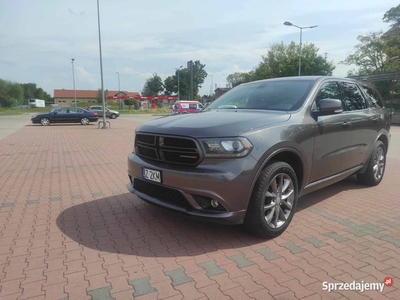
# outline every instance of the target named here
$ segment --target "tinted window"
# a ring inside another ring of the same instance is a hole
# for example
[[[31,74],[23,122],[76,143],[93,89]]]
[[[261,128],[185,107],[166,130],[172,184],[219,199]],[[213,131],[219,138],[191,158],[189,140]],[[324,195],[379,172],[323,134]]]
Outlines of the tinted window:
[[[270,110],[291,111],[299,109],[303,104],[314,82],[310,80],[272,80],[274,81],[256,82],[238,86],[223,95],[207,107],[207,109],[229,108],[232,109],[251,109]]]
[[[341,100],[341,96],[339,87],[337,82],[329,82],[324,84],[323,85],[317,95],[312,109],[315,110],[319,110],[319,102],[323,99],[337,99]]]
[[[344,102],[346,106],[346,109],[350,111],[353,110],[358,110],[367,108],[365,100],[361,92],[361,91],[357,85],[353,83],[342,82]]]
[[[371,88],[367,86],[363,86],[363,88],[366,94],[369,98],[372,103],[373,103],[375,107],[383,107],[383,104],[380,97],[376,91]]]

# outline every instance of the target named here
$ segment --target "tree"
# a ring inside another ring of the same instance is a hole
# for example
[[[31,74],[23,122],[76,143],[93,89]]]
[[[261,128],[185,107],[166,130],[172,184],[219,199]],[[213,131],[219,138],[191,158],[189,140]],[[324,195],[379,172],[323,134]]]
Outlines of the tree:
[[[399,5],[388,10],[384,15],[382,20],[385,22],[390,23],[392,23],[391,27],[399,27],[400,25],[400,3]]]
[[[124,100],[124,104],[128,106],[129,108],[130,111],[132,105],[135,105],[136,100],[132,99],[128,99],[130,98]]]
[[[286,46],[283,42],[272,45],[267,54],[268,55],[262,56],[262,61],[255,69],[251,80],[256,80],[270,78],[294,76],[298,76],[299,58],[300,46],[293,42]],[[326,61],[324,57],[318,54],[319,49],[312,43],[310,44],[305,44],[302,48],[301,75],[332,75],[332,72],[335,68],[332,62]]]
[[[145,96],[155,96],[160,94],[164,90],[164,86],[161,78],[156,72],[153,76],[147,79],[142,91],[142,95]]]
[[[100,104],[102,104],[103,100],[102,89],[100,88],[99,87],[98,92],[96,98],[97,102]],[[107,88],[104,92],[104,96],[106,102],[107,99],[108,92]]]
[[[241,83],[257,80],[280,77],[297,76],[298,74],[299,60],[299,54],[300,46],[293,42],[286,46],[283,42],[281,43],[273,44],[265,56],[262,56],[262,60],[254,70],[247,73],[236,73],[230,74],[227,78],[227,82],[233,87]],[[325,75],[323,76],[331,75],[335,67],[332,62],[326,61],[324,57],[318,54],[319,49],[313,44],[304,44],[302,50],[301,75]]]
[[[358,71],[352,71],[352,75],[357,74],[368,75],[383,72],[387,69],[387,64],[388,60],[384,50],[385,50],[385,46],[384,42],[381,38],[383,32],[372,32],[364,36],[362,34],[356,38],[359,42],[355,47],[355,52],[349,55],[345,60],[339,63],[350,65],[354,65],[358,67]]]
[[[164,81],[164,85],[165,89],[164,93],[168,96],[172,95],[173,93],[177,93],[178,88],[177,85],[177,76],[173,75],[172,76],[168,76]]]
[[[232,88],[243,83],[251,81],[251,75],[250,73],[246,73],[236,72],[227,76],[226,80],[229,86],[230,87]]]

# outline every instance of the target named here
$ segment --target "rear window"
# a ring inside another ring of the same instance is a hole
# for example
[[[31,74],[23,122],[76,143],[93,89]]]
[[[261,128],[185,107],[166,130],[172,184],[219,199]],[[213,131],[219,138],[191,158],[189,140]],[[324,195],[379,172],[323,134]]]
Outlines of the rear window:
[[[293,111],[299,109],[303,104],[311,89],[315,81],[309,80],[278,80],[262,82],[256,82],[238,86],[220,97],[207,107],[207,109],[216,109],[220,108],[231,109],[247,109],[266,110]]]
[[[383,103],[378,93],[373,89],[367,86],[362,86],[363,89],[365,93],[368,97],[371,102],[372,102],[375,107],[384,107]]]

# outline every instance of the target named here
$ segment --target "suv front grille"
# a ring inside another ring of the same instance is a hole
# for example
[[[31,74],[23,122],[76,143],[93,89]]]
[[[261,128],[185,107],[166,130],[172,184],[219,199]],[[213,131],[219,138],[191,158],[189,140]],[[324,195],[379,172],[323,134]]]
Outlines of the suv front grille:
[[[187,201],[180,191],[156,184],[151,183],[140,179],[134,178],[134,189],[142,193],[164,202],[177,205],[181,207],[186,208],[190,207]]]
[[[138,133],[135,139],[136,149],[136,153],[138,156],[163,162],[170,163],[195,166],[201,161],[200,152],[196,142],[192,139],[188,138],[176,137],[162,136]]]

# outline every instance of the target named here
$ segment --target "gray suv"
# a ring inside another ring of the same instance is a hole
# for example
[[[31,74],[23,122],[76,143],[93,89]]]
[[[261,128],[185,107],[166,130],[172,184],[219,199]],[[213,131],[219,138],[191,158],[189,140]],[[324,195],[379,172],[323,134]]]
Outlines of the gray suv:
[[[391,114],[384,106],[378,94],[372,87],[349,79],[315,76],[303,76],[263,80],[240,85],[217,99],[199,114],[170,116],[150,121],[137,128],[134,151],[128,158],[129,191],[145,201],[182,214],[205,219],[232,223],[242,223],[255,234],[265,237],[275,237],[282,233],[292,220],[298,198],[306,194],[339,181],[356,173],[359,181],[367,185],[374,186],[380,183],[384,174],[390,137]]]
[[[111,110],[110,109],[106,107],[105,111],[106,113],[106,117],[113,119],[116,119],[121,114],[117,111]],[[103,107],[101,106],[90,106],[85,109],[87,110],[92,111],[97,113],[99,117],[103,117]]]

